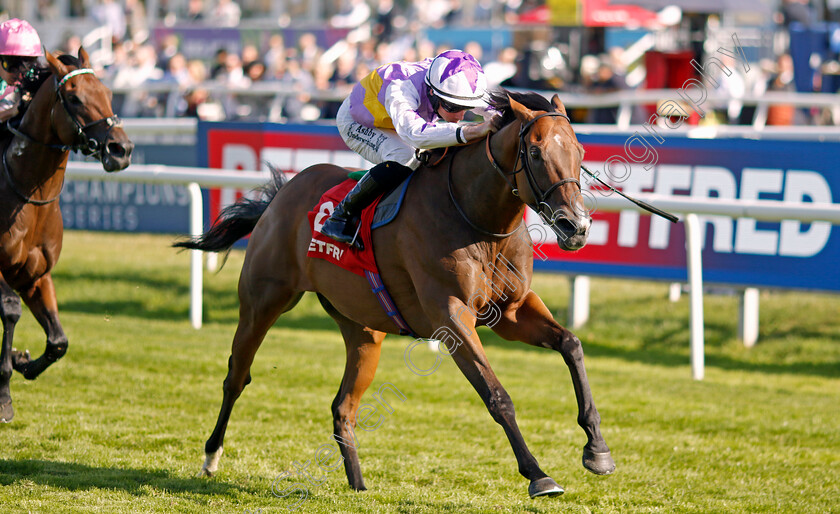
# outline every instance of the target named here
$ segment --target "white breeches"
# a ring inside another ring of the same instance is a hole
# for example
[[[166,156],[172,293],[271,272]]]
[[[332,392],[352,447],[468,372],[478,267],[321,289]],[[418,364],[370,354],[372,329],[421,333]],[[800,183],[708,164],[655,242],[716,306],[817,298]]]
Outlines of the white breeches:
[[[349,97],[342,104],[336,116],[336,124],[342,138],[349,148],[359,154],[364,158],[374,164],[378,164],[387,161],[395,161],[416,170],[422,164],[415,158],[415,149],[401,140],[394,130],[366,127],[353,120],[349,111]]]

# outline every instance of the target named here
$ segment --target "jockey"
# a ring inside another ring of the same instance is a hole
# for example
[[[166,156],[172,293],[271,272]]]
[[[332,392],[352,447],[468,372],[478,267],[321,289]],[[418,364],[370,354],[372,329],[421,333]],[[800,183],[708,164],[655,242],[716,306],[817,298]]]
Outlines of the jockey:
[[[375,164],[337,206],[322,228],[321,233],[335,240],[361,247],[361,242],[355,235],[354,219],[376,198],[399,184],[421,165],[414,150],[454,146],[479,139],[496,130],[497,114],[489,109],[485,99],[487,84],[482,68],[475,58],[460,50],[447,50],[436,57],[419,62],[399,62],[380,66],[359,82],[341,105],[336,117],[337,128],[348,147]],[[486,120],[481,123],[461,124],[467,110],[474,110]]]
[[[20,99],[18,87],[21,80],[36,64],[38,58],[43,54],[40,39],[34,28],[27,22],[23,20],[12,18],[0,24],[0,80],[0,122],[4,122],[18,114]]]

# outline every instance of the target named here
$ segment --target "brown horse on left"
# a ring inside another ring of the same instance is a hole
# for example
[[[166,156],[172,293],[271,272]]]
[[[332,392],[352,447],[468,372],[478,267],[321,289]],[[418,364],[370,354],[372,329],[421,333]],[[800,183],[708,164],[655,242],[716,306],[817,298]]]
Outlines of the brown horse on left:
[[[56,296],[50,272],[57,261],[62,247],[63,225],[59,202],[70,149],[98,158],[107,172],[119,171],[128,167],[133,146],[111,106],[111,92],[96,76],[90,67],[87,53],[80,48],[78,56],[46,54],[47,67],[38,70],[22,84],[31,98],[18,126],[9,125],[10,135],[0,142],[0,273],[0,318],[3,324],[2,350],[0,354],[0,422],[10,422],[14,415],[9,383],[14,368],[31,381],[66,353],[68,342],[59,320]],[[14,328],[22,313],[21,297],[47,335],[45,352],[34,361],[26,352],[12,350]]]

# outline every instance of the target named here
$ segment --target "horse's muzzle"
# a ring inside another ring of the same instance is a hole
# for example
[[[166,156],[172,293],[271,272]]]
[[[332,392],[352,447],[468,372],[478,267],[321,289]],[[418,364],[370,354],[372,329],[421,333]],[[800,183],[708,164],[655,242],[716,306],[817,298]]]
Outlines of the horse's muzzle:
[[[127,137],[123,138],[109,138],[101,152],[101,162],[106,172],[113,172],[123,170],[129,166],[134,145]]]
[[[591,223],[590,217],[581,217],[574,219],[564,217],[560,217],[550,226],[557,236],[559,247],[566,251],[575,251],[581,249],[586,243]]]

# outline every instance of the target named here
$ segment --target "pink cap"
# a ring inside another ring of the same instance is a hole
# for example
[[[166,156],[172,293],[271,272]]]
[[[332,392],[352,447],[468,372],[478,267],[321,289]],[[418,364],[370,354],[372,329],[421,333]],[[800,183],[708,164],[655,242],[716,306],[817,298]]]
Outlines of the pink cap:
[[[0,24],[0,55],[7,55],[37,57],[42,55],[42,48],[40,39],[34,28],[27,22],[23,20],[12,18]]]

